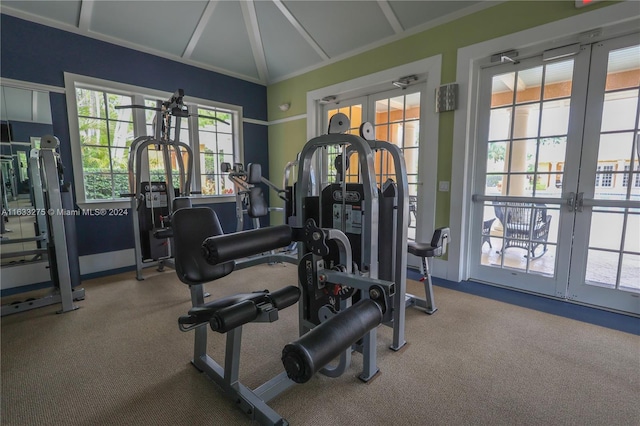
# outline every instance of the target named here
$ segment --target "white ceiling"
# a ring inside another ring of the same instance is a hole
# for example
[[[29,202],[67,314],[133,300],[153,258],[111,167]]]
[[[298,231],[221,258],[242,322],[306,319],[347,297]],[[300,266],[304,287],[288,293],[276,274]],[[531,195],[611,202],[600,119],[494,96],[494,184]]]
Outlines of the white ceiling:
[[[496,1],[377,0],[335,1],[307,0],[146,0],[123,1],[103,0],[53,0],[41,1],[19,0],[1,0],[0,11],[7,14],[106,41],[262,84],[268,84],[283,80],[474,12],[496,4]]]

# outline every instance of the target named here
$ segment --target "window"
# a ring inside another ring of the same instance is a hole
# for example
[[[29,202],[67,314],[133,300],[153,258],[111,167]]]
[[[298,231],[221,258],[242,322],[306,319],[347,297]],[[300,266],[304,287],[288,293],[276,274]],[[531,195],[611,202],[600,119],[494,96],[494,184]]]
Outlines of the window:
[[[227,194],[233,194],[234,186],[227,176],[221,172],[220,167],[222,162],[234,164],[234,153],[233,116],[229,111],[213,108],[199,108],[198,113],[198,129],[202,194],[206,195]]]
[[[628,185],[629,176],[628,173],[630,169],[629,165],[625,165],[624,167],[624,171],[622,185],[623,187],[627,187]]]
[[[128,186],[127,167],[129,152],[129,148],[134,137],[134,126],[131,109],[116,109],[117,106],[132,105],[132,96],[125,96],[105,91],[80,88],[76,88],[78,127],[82,154],[82,162],[85,198],[91,200],[118,199],[121,194],[129,192]]]
[[[611,173],[614,169],[614,165],[606,165],[604,166],[597,166],[596,181],[595,186],[606,187],[612,187],[613,179],[613,173]]]
[[[154,136],[156,111],[139,108],[116,108],[121,106],[142,105],[153,108],[157,106],[158,99],[167,100],[172,94],[143,88],[69,74],[65,74],[65,85],[75,90],[67,90],[76,193],[79,203],[126,201],[122,194],[129,193],[128,169],[129,149],[133,140],[140,136]],[[241,107],[187,97],[184,101],[192,115],[180,120],[179,140],[190,145],[194,156],[194,172],[191,191],[199,191],[208,196],[221,196],[233,194],[233,186],[220,170],[220,162],[241,162],[240,139]],[[165,181],[162,152],[149,147],[148,151],[149,167],[143,166],[143,179]],[[176,139],[176,118],[172,117],[170,137]],[[175,168],[171,173],[176,176],[174,187],[178,182],[176,161],[171,161]]]

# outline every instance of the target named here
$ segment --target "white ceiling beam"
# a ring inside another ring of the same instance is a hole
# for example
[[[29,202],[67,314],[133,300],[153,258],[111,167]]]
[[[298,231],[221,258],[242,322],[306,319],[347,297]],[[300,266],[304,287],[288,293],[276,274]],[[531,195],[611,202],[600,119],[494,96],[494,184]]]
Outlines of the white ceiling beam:
[[[392,9],[387,0],[377,0],[377,2],[384,15],[395,33],[395,34],[399,34],[405,31]]]
[[[320,46],[286,7],[281,0],[273,0],[273,2],[280,11],[291,24],[299,33],[305,40],[316,52],[323,60],[329,60],[330,58],[324,50]]]
[[[78,23],[78,29],[84,32],[90,31],[90,26],[93,10],[94,4],[94,0],[82,0],[80,6],[80,11]]]
[[[507,73],[499,76],[499,78],[511,92],[515,89],[514,85],[517,85],[517,91],[519,92],[527,89],[527,85],[521,78],[518,74],[517,83],[514,80],[515,73]]]
[[[247,1],[240,1],[242,12],[250,42],[259,77],[260,80],[265,83],[268,81],[268,70],[266,60],[255,9],[255,5],[253,0],[249,0]]]
[[[209,0],[189,41],[182,55],[182,57],[186,59],[190,59],[192,54],[202,35],[210,19],[213,14],[215,8],[219,2],[218,0]]]

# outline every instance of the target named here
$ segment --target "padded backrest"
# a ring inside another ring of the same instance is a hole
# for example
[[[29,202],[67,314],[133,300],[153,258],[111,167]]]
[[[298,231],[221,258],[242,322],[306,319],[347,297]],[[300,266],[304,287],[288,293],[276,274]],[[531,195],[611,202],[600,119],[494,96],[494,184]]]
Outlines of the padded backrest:
[[[431,246],[435,248],[439,248],[442,250],[436,255],[438,256],[445,255],[448,242],[450,230],[448,227],[446,227],[435,229],[431,242]]]
[[[249,202],[247,210],[247,214],[252,218],[257,218],[265,216],[269,213],[268,206],[261,187],[255,187],[249,189]]]
[[[255,185],[262,182],[262,178],[261,165],[257,163],[249,163],[247,166],[248,171],[247,176],[247,183]]]
[[[175,250],[175,266],[178,277],[183,283],[191,285],[206,283],[223,277],[232,272],[235,266],[235,262],[228,262],[213,266],[206,262],[201,249],[203,241],[208,237],[224,234],[217,216],[212,209],[204,207],[178,209],[173,215],[172,222]]]
[[[174,212],[182,208],[191,208],[192,206],[191,199],[188,197],[178,197],[173,200],[173,203],[172,208]]]

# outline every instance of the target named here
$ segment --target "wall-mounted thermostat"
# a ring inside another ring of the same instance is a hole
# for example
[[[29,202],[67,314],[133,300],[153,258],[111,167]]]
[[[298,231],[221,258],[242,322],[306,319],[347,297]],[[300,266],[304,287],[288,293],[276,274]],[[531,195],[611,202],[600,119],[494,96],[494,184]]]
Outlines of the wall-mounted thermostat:
[[[458,83],[451,83],[450,84],[442,85],[436,89],[436,112],[442,112],[455,110],[457,106]]]

